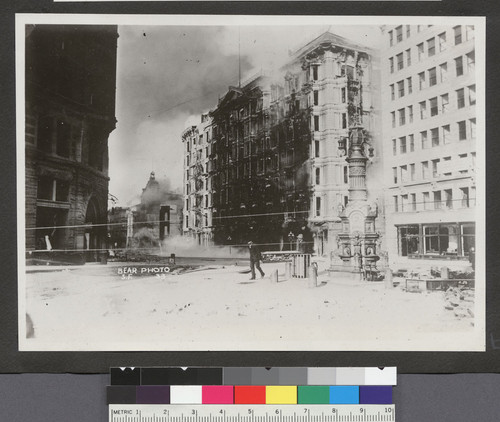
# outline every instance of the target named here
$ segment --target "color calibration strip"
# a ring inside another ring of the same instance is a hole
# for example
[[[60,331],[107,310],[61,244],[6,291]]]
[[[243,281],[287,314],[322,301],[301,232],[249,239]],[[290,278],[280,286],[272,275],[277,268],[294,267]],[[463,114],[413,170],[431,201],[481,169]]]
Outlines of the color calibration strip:
[[[275,367],[271,368],[235,367],[220,368],[206,367],[192,367],[186,368],[172,367],[131,368],[111,368],[111,385],[123,386],[128,385],[225,385],[233,386],[244,385],[253,385],[260,386],[271,385],[276,386],[297,385],[333,386],[348,385],[397,385],[397,374],[396,367],[387,367],[383,368],[373,367]]]
[[[107,386],[107,404],[113,404],[392,404],[392,386],[185,386]]]
[[[140,368],[111,368],[111,385],[107,390],[107,404],[335,404],[392,404],[392,385],[396,384],[396,368],[378,368],[373,368]]]

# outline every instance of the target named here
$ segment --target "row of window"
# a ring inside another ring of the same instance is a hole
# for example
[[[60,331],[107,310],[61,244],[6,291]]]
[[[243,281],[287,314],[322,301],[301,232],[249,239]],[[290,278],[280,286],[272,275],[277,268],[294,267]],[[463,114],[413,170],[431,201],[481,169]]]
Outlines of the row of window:
[[[425,42],[420,43],[416,45],[418,62],[420,62],[427,58],[435,56],[439,52],[444,52],[447,48],[447,36],[446,32],[442,32],[435,37],[430,38]],[[390,73],[401,70],[412,65],[412,49],[410,48],[394,56],[389,58],[389,67]],[[463,41],[462,26],[456,26],[454,29],[454,45],[461,44]],[[469,40],[474,38],[474,26],[468,25],[466,27],[466,39]],[[391,34],[392,30],[388,33]]]
[[[322,176],[321,168],[319,167],[315,167],[315,177],[314,181],[316,185],[320,185],[322,180],[321,174]],[[348,171],[348,166],[342,166],[342,180],[344,184],[348,184],[349,180]]]
[[[392,167],[394,184],[410,182],[420,180],[428,180],[442,176],[451,176],[454,170],[455,171],[463,175],[468,174],[470,168],[475,167],[475,153],[471,153],[469,157],[467,153],[458,154],[458,159],[452,160],[452,156],[423,161],[420,164],[420,174],[417,175],[416,163],[401,165],[398,167]]]
[[[347,113],[334,113],[334,126],[337,128],[347,129],[348,125]],[[313,131],[318,132],[322,129],[320,125],[320,116],[318,115],[313,115]]]
[[[443,83],[448,81],[448,63],[445,62],[436,67],[433,67],[423,72],[418,73],[418,89],[421,90],[437,85],[439,83]],[[390,84],[390,90],[391,100],[396,100],[396,89],[397,91],[397,98],[401,98],[405,96],[413,93],[413,81],[412,76],[399,81],[395,84]],[[469,74],[474,73],[475,69],[475,52],[466,53],[465,57],[466,69]],[[458,77],[465,74],[464,63],[464,56],[459,56],[454,59],[455,67],[455,75]]]
[[[455,198],[453,189],[446,189],[429,192],[429,191],[420,193],[417,199],[417,193],[413,193],[393,196],[394,212],[410,212],[449,209],[471,208],[475,206],[475,188],[471,187],[459,187],[455,192]]]
[[[397,226],[398,234],[398,252],[400,256],[416,256],[420,255],[439,256],[444,258],[461,257],[467,257],[473,248],[475,248],[475,223],[447,223],[445,224],[414,224]]]
[[[439,114],[445,114],[451,110],[449,94],[447,93],[427,100],[419,102],[419,115],[421,120],[436,116]],[[475,85],[470,85],[470,86],[456,90],[454,94],[456,102],[456,110],[475,105],[476,103],[476,89]],[[395,128],[398,121],[399,126],[403,126],[408,123],[412,124],[414,119],[413,104],[405,108],[397,109],[397,116],[395,111],[391,112],[391,123],[393,128]]]
[[[469,119],[457,122],[454,128],[449,124],[419,132],[419,143],[420,149],[427,149],[431,147],[437,147],[451,143],[458,138],[458,141],[472,140],[476,138],[476,118]],[[392,139],[392,149],[393,155],[404,154],[414,152],[416,147],[415,137],[413,133],[402,137]],[[399,148],[397,147],[399,140]]]

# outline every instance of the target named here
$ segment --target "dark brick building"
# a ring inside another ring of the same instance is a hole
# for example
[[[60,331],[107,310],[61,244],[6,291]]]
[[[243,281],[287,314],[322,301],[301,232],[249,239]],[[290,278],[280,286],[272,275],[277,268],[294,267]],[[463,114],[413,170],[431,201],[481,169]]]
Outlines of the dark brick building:
[[[95,259],[98,255],[91,251],[106,247],[106,231],[108,192],[108,136],[116,125],[115,110],[117,35],[117,26],[29,25],[26,29],[26,97],[25,144],[26,204],[26,247],[28,252],[36,250],[88,250],[87,259]]]

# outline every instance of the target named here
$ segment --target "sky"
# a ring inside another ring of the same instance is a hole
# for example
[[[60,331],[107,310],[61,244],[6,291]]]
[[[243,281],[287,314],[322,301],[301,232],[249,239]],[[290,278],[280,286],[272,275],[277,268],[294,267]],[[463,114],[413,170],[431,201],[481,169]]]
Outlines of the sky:
[[[140,194],[147,182],[151,171],[155,171],[156,178],[173,190],[182,193],[183,158],[182,131],[190,125],[199,123],[201,114],[214,108],[230,86],[238,84],[238,57],[241,57],[241,75],[242,81],[256,73],[261,69],[274,69],[286,62],[288,55],[326,31],[343,36],[357,43],[373,47],[379,43],[381,35],[380,27],[359,25],[261,26],[252,25],[240,26],[150,26],[128,25],[119,27],[117,70],[116,114],[117,126],[109,138],[110,163],[109,168],[110,183],[109,192],[118,198],[117,206],[130,206],[140,202]]]

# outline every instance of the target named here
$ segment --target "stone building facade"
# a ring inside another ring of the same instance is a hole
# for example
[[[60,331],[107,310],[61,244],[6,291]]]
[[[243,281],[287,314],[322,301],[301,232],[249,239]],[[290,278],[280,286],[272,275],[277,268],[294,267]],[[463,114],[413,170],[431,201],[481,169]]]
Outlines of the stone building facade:
[[[371,200],[383,201],[380,141],[380,128],[375,117],[380,112],[378,59],[373,51],[327,32],[295,52],[285,66],[269,74],[260,73],[238,87],[231,87],[210,114],[209,133],[203,135],[200,127],[188,128],[183,135],[184,144],[189,139],[206,139],[200,148],[208,148],[209,153],[202,156],[207,168],[206,175],[212,223],[208,229],[216,244],[245,245],[248,240],[260,243],[265,250],[296,249],[299,241],[302,250],[314,251],[320,255],[328,255],[337,248],[337,235],[341,229],[340,209],[346,207],[349,196],[349,179],[346,153],[349,147],[350,128],[361,123],[375,148],[367,168],[368,192]],[[192,230],[192,217],[186,217],[184,231]],[[192,212],[193,204],[186,201],[185,216]],[[187,190],[191,174],[186,167],[185,184]],[[185,157],[194,154],[185,147]],[[384,231],[382,222],[378,229]]]
[[[212,150],[213,146],[212,137],[212,118],[206,113],[201,116],[200,124],[189,127],[182,134],[182,141],[184,145],[184,203],[182,229],[183,234],[196,240],[199,245],[208,246],[213,244],[213,230],[212,213],[213,195],[212,191],[213,181],[213,155]]]
[[[108,192],[108,136],[116,125],[115,110],[117,26],[36,25],[26,27],[26,69],[25,170],[26,248],[28,252],[48,250],[68,250],[85,252],[88,260],[96,259],[99,250],[106,247],[106,233]]]
[[[387,235],[391,240],[389,254],[392,265],[404,268],[425,265],[459,267],[469,266],[468,255],[475,245],[476,185],[476,96],[475,37],[473,25],[440,26],[436,25],[399,25],[384,27],[383,84],[383,100],[386,105],[383,117],[385,150],[387,198]]]

